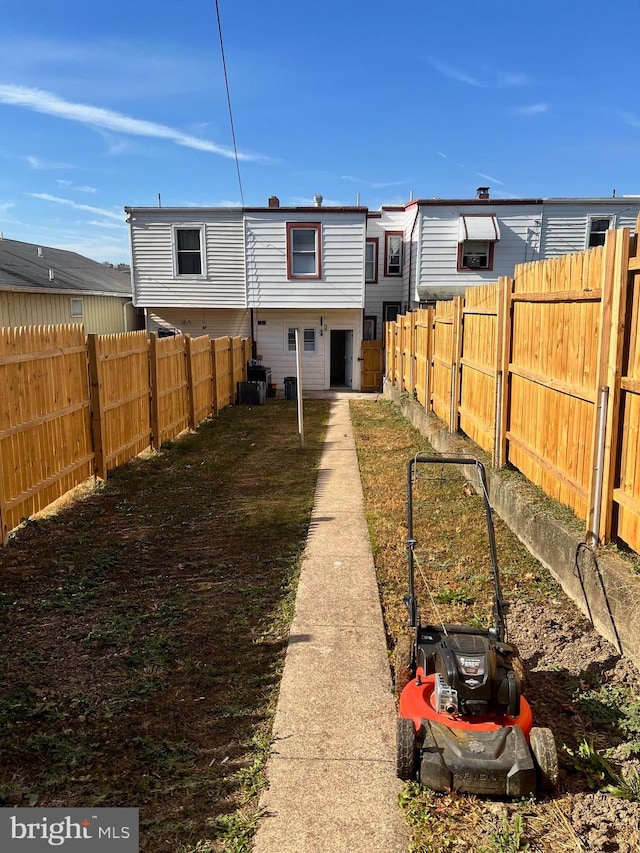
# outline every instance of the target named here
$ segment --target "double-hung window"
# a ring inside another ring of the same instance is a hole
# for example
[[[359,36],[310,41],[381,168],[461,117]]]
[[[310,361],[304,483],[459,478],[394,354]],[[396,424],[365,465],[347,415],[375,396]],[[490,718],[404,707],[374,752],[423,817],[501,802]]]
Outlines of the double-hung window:
[[[205,266],[203,254],[204,236],[202,227],[175,227],[174,232],[174,247],[175,273],[179,276],[199,276],[204,274]]]
[[[385,234],[385,276],[402,276],[402,244],[403,232],[399,231],[387,231]]]
[[[306,353],[316,353],[316,332],[315,328],[305,328],[302,332],[301,338],[302,340],[302,351]],[[289,328],[287,338],[287,347],[289,352],[295,352],[296,348],[295,334],[296,328]]]
[[[378,238],[367,238],[365,246],[365,282],[370,283],[375,283],[378,279],[378,250],[379,242]]]
[[[590,216],[588,222],[589,223],[587,248],[602,246],[605,244],[606,234],[607,230],[615,227],[614,217],[604,217]]]
[[[321,223],[306,222],[304,223],[287,223],[287,278],[292,279],[320,279],[322,274],[321,255]]]

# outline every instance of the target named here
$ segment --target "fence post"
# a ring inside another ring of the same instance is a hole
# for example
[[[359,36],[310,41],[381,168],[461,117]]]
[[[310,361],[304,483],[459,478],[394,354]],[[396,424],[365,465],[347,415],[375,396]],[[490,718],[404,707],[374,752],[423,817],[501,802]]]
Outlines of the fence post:
[[[211,339],[210,344],[211,373],[212,389],[212,414],[216,416],[219,410],[217,392],[217,370],[216,347],[216,339]]]
[[[505,293],[508,279],[504,276],[498,278],[498,286],[496,310],[496,339],[495,364],[494,440],[492,458],[493,467],[499,467],[499,459],[501,440],[502,389],[504,378],[502,369],[503,333],[504,325]]]
[[[0,444],[0,540],[3,546],[7,545],[8,537],[8,527],[4,521],[4,470],[2,464],[2,460],[1,441]]]
[[[158,367],[158,353],[157,348],[158,340],[157,333],[153,332],[150,334],[149,349],[149,364],[151,395],[151,403],[150,407],[151,419],[151,428],[152,444],[155,449],[159,449],[161,445],[160,426],[159,395],[158,390],[159,386]]]
[[[195,396],[193,374],[193,341],[190,335],[185,335],[185,345],[186,373],[187,383],[188,421],[189,428],[194,430],[196,426],[195,405]]]
[[[459,421],[459,411],[461,395],[461,364],[463,344],[463,316],[464,298],[459,296],[453,299],[452,338],[452,392],[450,424],[449,431],[454,434],[458,431]]]
[[[610,306],[610,322],[608,326],[611,330],[608,350],[602,353],[606,360],[607,378],[606,385],[609,389],[604,450],[602,491],[602,508],[599,532],[595,531],[602,543],[609,542],[612,534],[613,514],[613,493],[616,467],[621,436],[619,431],[620,413],[620,392],[626,311],[627,289],[629,273],[630,239],[630,228],[624,228],[616,231]],[[606,313],[609,308],[603,305],[603,309]]]
[[[101,368],[100,355],[97,334],[89,334],[87,338],[89,379],[91,404],[91,432],[95,462],[95,475],[106,481],[107,475],[104,451],[104,417]]]
[[[428,413],[432,411],[432,395],[433,373],[433,359],[434,337],[434,320],[435,310],[433,306],[427,307],[427,340],[426,363],[425,392],[425,409]]]
[[[497,442],[496,463],[497,467],[504,467],[507,462],[507,433],[509,428],[511,395],[510,390],[511,383],[509,369],[511,359],[513,328],[513,308],[512,297],[514,286],[514,280],[508,277],[500,277],[503,284],[499,297],[501,305],[501,324],[498,328],[498,335],[500,339],[501,362],[500,367],[501,378],[500,387],[500,396],[497,407],[499,414],[498,423],[496,429]]]

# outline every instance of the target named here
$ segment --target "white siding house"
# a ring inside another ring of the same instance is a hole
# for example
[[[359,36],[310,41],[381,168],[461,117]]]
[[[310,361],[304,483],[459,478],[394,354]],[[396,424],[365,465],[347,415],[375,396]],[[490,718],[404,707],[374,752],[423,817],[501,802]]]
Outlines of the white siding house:
[[[273,381],[280,384],[286,376],[295,374],[295,328],[300,331],[303,384],[309,390],[322,390],[338,386],[360,389],[360,378],[358,359],[363,332],[363,311],[365,303],[365,260],[366,208],[332,207],[280,207],[274,196],[268,208],[249,208],[245,210],[245,237],[248,305],[254,310],[253,333],[257,352],[264,365],[271,367]]]

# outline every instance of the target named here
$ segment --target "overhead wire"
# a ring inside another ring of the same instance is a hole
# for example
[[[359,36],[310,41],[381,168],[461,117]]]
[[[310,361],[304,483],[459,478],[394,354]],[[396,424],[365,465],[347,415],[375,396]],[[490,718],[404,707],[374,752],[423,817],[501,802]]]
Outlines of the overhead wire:
[[[244,205],[244,199],[242,183],[240,171],[233,116],[225,55],[223,37],[218,0],[215,0],[216,13],[223,70],[226,92],[231,131],[234,154],[242,208]]]

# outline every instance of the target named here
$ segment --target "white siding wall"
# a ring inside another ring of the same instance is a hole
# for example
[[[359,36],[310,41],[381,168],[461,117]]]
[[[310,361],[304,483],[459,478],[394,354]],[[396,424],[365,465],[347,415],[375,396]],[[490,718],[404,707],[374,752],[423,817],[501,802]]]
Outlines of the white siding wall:
[[[159,327],[169,327],[182,333],[196,337],[206,335],[212,338],[227,336],[238,336],[247,337],[251,336],[250,317],[250,311],[246,309],[204,309],[155,307],[147,309],[147,327],[149,331],[157,331]]]
[[[195,210],[166,208],[150,209],[132,209],[130,226],[134,299],[136,306],[149,307],[153,305],[195,307],[246,307],[246,294],[244,270],[244,252],[242,211],[238,209],[221,209]],[[175,225],[185,227],[204,227],[206,248],[206,277],[174,276],[173,229]]]
[[[364,250],[366,214],[355,212],[340,213],[321,208],[313,211],[297,212],[282,210],[247,212],[245,225],[246,234],[248,305],[259,308],[362,308],[364,304]],[[287,279],[286,222],[320,222],[322,226],[322,279],[308,281]]]
[[[367,225],[367,237],[378,237],[378,282],[366,284],[365,309],[365,316],[376,316],[377,339],[381,339],[383,332],[383,302],[398,302],[404,307],[407,300],[409,268],[409,252],[408,243],[411,227],[407,231],[405,227],[408,218],[413,223],[412,208],[408,213],[403,210],[393,210],[383,211],[382,218],[369,218]],[[385,231],[404,231],[403,250],[403,277],[388,277],[384,276],[385,268]]]
[[[427,300],[436,298],[440,288],[445,298],[463,293],[466,286],[495,281],[501,275],[513,275],[515,264],[538,259],[539,225],[541,218],[541,206],[497,205],[488,204],[467,207],[463,205],[421,207],[418,299]],[[493,270],[487,270],[457,272],[458,235],[459,217],[465,213],[496,215],[502,237],[495,245]]]
[[[545,257],[553,257],[568,253],[582,251],[588,247],[587,242],[589,217],[608,217],[615,216],[615,228],[629,227],[634,232],[637,217],[640,210],[640,199],[621,199],[615,204],[609,203],[591,204],[583,202],[579,204],[567,202],[545,203],[542,242],[542,250]]]
[[[272,369],[272,379],[282,390],[284,377],[296,375],[295,353],[287,351],[287,334],[289,328],[299,328],[301,338],[304,329],[314,328],[316,332],[316,353],[302,353],[303,388],[310,390],[327,390],[330,386],[330,329],[351,329],[353,333],[353,390],[361,388],[360,363],[357,359],[360,355],[362,332],[362,310],[291,310],[261,309],[254,311],[256,353],[262,356],[262,364]]]

